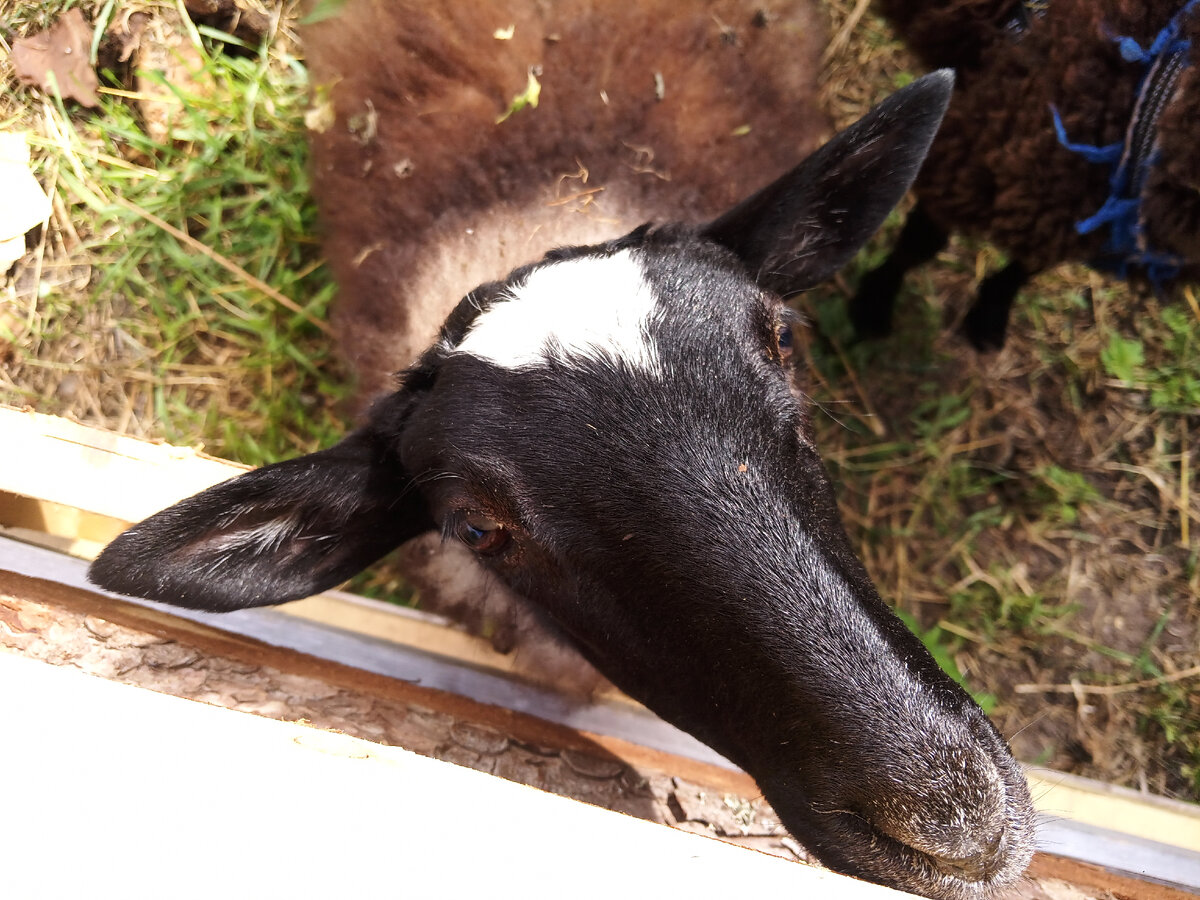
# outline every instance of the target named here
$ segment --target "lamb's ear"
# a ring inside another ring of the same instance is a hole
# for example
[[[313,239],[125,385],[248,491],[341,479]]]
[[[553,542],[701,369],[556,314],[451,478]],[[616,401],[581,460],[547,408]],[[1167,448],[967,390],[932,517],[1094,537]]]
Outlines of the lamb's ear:
[[[709,224],[702,233],[738,254],[761,285],[786,296],[802,291],[826,279],[846,263],[881,224],[915,179],[949,102],[954,82],[952,71],[943,70],[924,77],[897,92],[807,158],[803,163]]]
[[[304,597],[339,584],[409,538],[434,527],[422,498],[382,440],[365,427],[329,449],[255,470],[211,488],[154,515],[118,536],[91,565],[88,578],[105,589],[189,608],[219,611],[280,603]]]

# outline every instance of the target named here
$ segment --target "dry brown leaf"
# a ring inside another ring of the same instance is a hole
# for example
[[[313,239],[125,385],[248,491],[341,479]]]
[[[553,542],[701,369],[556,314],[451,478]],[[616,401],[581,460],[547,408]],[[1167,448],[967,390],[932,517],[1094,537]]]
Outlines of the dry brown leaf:
[[[51,29],[14,41],[11,57],[16,75],[23,84],[33,85],[50,92],[55,84],[63,99],[73,99],[90,108],[100,104],[96,92],[98,80],[89,60],[93,31],[78,8],[73,8],[61,16]]]

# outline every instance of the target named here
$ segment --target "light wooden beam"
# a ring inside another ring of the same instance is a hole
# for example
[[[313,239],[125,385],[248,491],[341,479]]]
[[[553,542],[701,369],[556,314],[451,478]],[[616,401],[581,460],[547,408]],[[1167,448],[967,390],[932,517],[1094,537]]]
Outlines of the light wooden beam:
[[[0,845],[4,850],[4,893],[10,897],[170,898],[495,897],[561,894],[576,898],[633,896],[806,896],[846,900],[884,900],[904,894],[579,803],[393,747],[156,694],[0,653],[0,684],[4,685],[5,740],[0,743],[0,767],[5,783]]]

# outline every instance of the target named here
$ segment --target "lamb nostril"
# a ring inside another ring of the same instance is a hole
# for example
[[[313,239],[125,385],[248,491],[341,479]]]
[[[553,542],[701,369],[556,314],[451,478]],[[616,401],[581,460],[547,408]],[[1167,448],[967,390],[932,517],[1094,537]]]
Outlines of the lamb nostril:
[[[1014,865],[1013,847],[1021,847],[1022,826],[1019,816],[1012,818],[1009,813],[1020,804],[1019,787],[1009,783],[993,760],[977,749],[943,746],[930,755],[932,763],[921,778],[914,770],[885,800],[874,802],[867,817],[877,831],[915,851],[936,871],[958,880],[977,883],[990,881]]]
[[[989,880],[1004,866],[1001,851],[1003,843],[1003,833],[999,833],[982,842],[978,852],[970,856],[960,857],[933,855],[929,856],[935,867],[944,874],[975,882]]]
[[[998,827],[983,837],[975,836],[970,825],[960,822],[953,827],[931,833],[912,834],[877,823],[875,827],[882,833],[915,851],[941,873],[969,882],[979,882],[989,880],[1005,867],[1005,826]]]
[[[984,880],[987,876],[986,867],[976,858],[962,859],[937,858],[931,858],[934,865],[940,872],[963,880],[975,882]]]

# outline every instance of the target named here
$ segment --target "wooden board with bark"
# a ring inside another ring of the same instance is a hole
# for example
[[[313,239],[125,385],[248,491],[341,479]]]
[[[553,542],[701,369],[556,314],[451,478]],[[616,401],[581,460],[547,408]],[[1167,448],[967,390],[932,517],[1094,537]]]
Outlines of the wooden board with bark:
[[[120,683],[191,700],[408,750],[611,810],[793,859],[803,857],[803,850],[788,837],[750,779],[744,774],[607,737],[584,733],[512,711],[276,647],[149,609],[56,583],[0,571],[0,650]],[[1182,900],[1184,892],[1127,878],[1100,869],[1042,854],[1035,862],[1030,880],[1010,896],[1043,899],[1116,897]],[[469,816],[470,797],[445,797],[447,804],[465,804],[463,816]],[[12,684],[4,692],[21,690]]]

